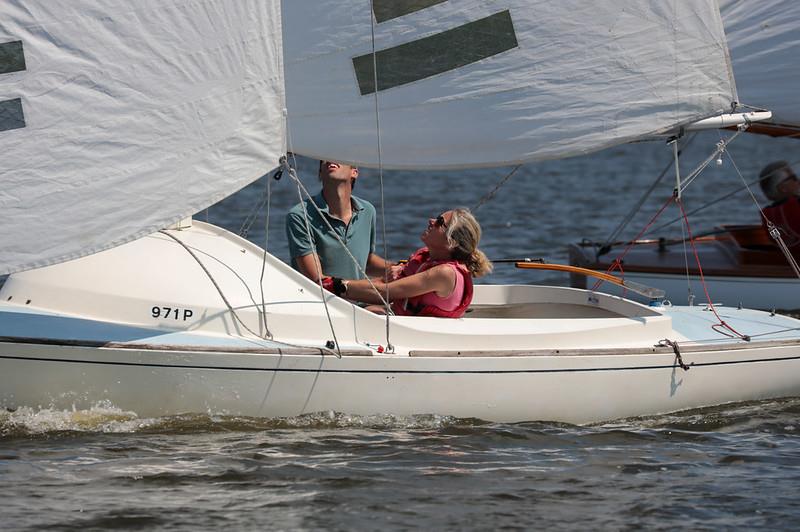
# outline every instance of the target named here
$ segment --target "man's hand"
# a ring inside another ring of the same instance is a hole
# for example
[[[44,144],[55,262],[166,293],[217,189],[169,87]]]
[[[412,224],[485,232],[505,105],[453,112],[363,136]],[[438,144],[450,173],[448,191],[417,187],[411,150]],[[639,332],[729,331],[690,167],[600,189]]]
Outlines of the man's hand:
[[[333,277],[330,277],[326,276],[321,279],[321,283],[323,288],[328,291],[333,293]]]
[[[385,281],[389,282],[399,279],[404,269],[405,265],[403,264],[395,264],[390,266],[386,272],[386,277]]]
[[[342,297],[346,293],[347,289],[347,281],[341,279],[336,277],[323,277],[321,281],[323,288],[331,292],[340,297]]]

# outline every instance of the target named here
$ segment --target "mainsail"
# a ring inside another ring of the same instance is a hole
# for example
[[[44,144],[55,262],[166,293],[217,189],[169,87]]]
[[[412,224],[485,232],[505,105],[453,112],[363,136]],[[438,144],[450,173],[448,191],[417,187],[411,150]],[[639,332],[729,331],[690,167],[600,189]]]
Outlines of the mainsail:
[[[197,3],[180,0],[106,0],[94,2],[40,0],[2,0],[0,10],[0,274],[40,266],[96,252],[162,228],[229,195],[274,167],[285,148],[284,88],[282,59],[280,5],[278,0],[205,0]]]
[[[641,138],[728,110],[736,97],[717,0],[666,2],[655,0],[371,0],[284,1],[272,0],[107,0],[92,2],[57,2],[49,0],[4,0],[0,7],[0,275],[82,256],[137,238],[205,208],[271,169],[285,148],[307,155],[396,168],[444,168],[499,165],[580,154]]]
[[[722,0],[721,9],[740,96],[741,103],[768,109],[773,112],[772,124],[794,127],[793,135],[800,127],[800,70],[797,66],[800,55],[800,3],[796,0],[761,0],[757,2],[738,0]],[[755,129],[764,130],[763,126],[758,123]],[[776,133],[781,128],[772,128]]]
[[[640,138],[729,110],[736,96],[719,9],[716,0],[665,2],[657,0],[540,1],[518,0],[318,0],[314,2],[284,2],[284,43],[290,149],[302,154],[394,168],[444,168],[500,165],[580,154]]]

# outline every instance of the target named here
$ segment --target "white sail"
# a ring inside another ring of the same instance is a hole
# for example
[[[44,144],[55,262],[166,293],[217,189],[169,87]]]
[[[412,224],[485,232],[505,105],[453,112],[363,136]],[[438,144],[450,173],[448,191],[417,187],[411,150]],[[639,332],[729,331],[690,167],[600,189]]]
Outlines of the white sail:
[[[721,0],[721,8],[741,103],[768,109],[773,112],[773,123],[800,127],[800,69],[797,64],[800,57],[800,3],[796,0]]]
[[[375,0],[371,3],[361,0],[284,1],[284,41],[290,149],[307,155],[375,165],[379,162],[377,132],[379,128],[382,165],[395,168],[420,168],[490,166],[580,154],[629,141],[728,110],[736,97],[719,9],[716,0],[667,2],[652,0],[569,0],[538,2],[527,0]],[[372,58],[373,47],[376,52],[378,92],[374,90]]]
[[[108,248],[162,228],[227,196],[274,167],[285,147],[284,102],[280,8],[278,0],[206,0],[197,3],[180,0],[108,0],[93,2],[38,0],[3,0],[0,4],[0,274],[75,258]]]

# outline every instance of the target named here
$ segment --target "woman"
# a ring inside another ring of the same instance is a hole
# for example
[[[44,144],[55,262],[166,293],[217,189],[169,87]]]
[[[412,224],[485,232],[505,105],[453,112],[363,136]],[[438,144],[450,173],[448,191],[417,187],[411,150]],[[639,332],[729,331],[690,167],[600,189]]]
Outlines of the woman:
[[[392,310],[395,314],[402,315],[449,317],[462,317],[472,299],[472,278],[481,276],[491,271],[492,266],[483,252],[478,249],[481,232],[480,225],[467,208],[456,208],[431,219],[420,238],[426,246],[412,255],[407,263],[393,270],[394,280],[388,282],[378,279],[372,279],[373,287],[368,280],[347,280],[333,279],[325,286],[338,295],[353,300],[368,303],[382,303],[376,289],[391,302]],[[375,312],[386,312],[383,306],[373,305],[367,308]]]

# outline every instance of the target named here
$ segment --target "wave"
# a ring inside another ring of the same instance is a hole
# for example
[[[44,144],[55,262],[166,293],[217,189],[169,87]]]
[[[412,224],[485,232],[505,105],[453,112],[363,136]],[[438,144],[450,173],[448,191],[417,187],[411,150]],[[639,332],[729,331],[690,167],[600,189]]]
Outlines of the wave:
[[[273,430],[350,429],[393,430],[435,430],[450,434],[493,433],[495,437],[524,438],[532,433],[555,435],[565,432],[594,438],[602,435],[627,433],[632,437],[636,434],[670,432],[690,434],[710,433],[762,432],[796,434],[799,427],[797,421],[800,410],[800,398],[730,404],[661,415],[627,419],[578,427],[568,424],[549,422],[499,423],[434,414],[403,416],[387,414],[353,415],[331,411],[311,413],[292,417],[262,418],[217,414],[187,414],[154,418],[140,418],[136,412],[123,410],[108,402],[97,403],[88,409],[61,410],[23,407],[13,411],[0,411],[0,438],[34,437],[65,433],[117,433],[182,434],[212,432],[255,432]]]
[[[85,409],[58,410],[46,408],[20,408],[14,411],[0,411],[0,438],[26,437],[70,432],[87,433],[177,433],[228,432],[232,431],[249,432],[284,429],[318,429],[359,428],[383,430],[388,429],[440,429],[449,425],[482,424],[483,421],[458,419],[450,416],[428,415],[398,416],[388,414],[374,415],[352,415],[330,411],[311,413],[293,417],[275,418],[259,418],[240,416],[205,414],[187,414],[154,418],[140,418],[135,412],[123,410],[106,401]]]

